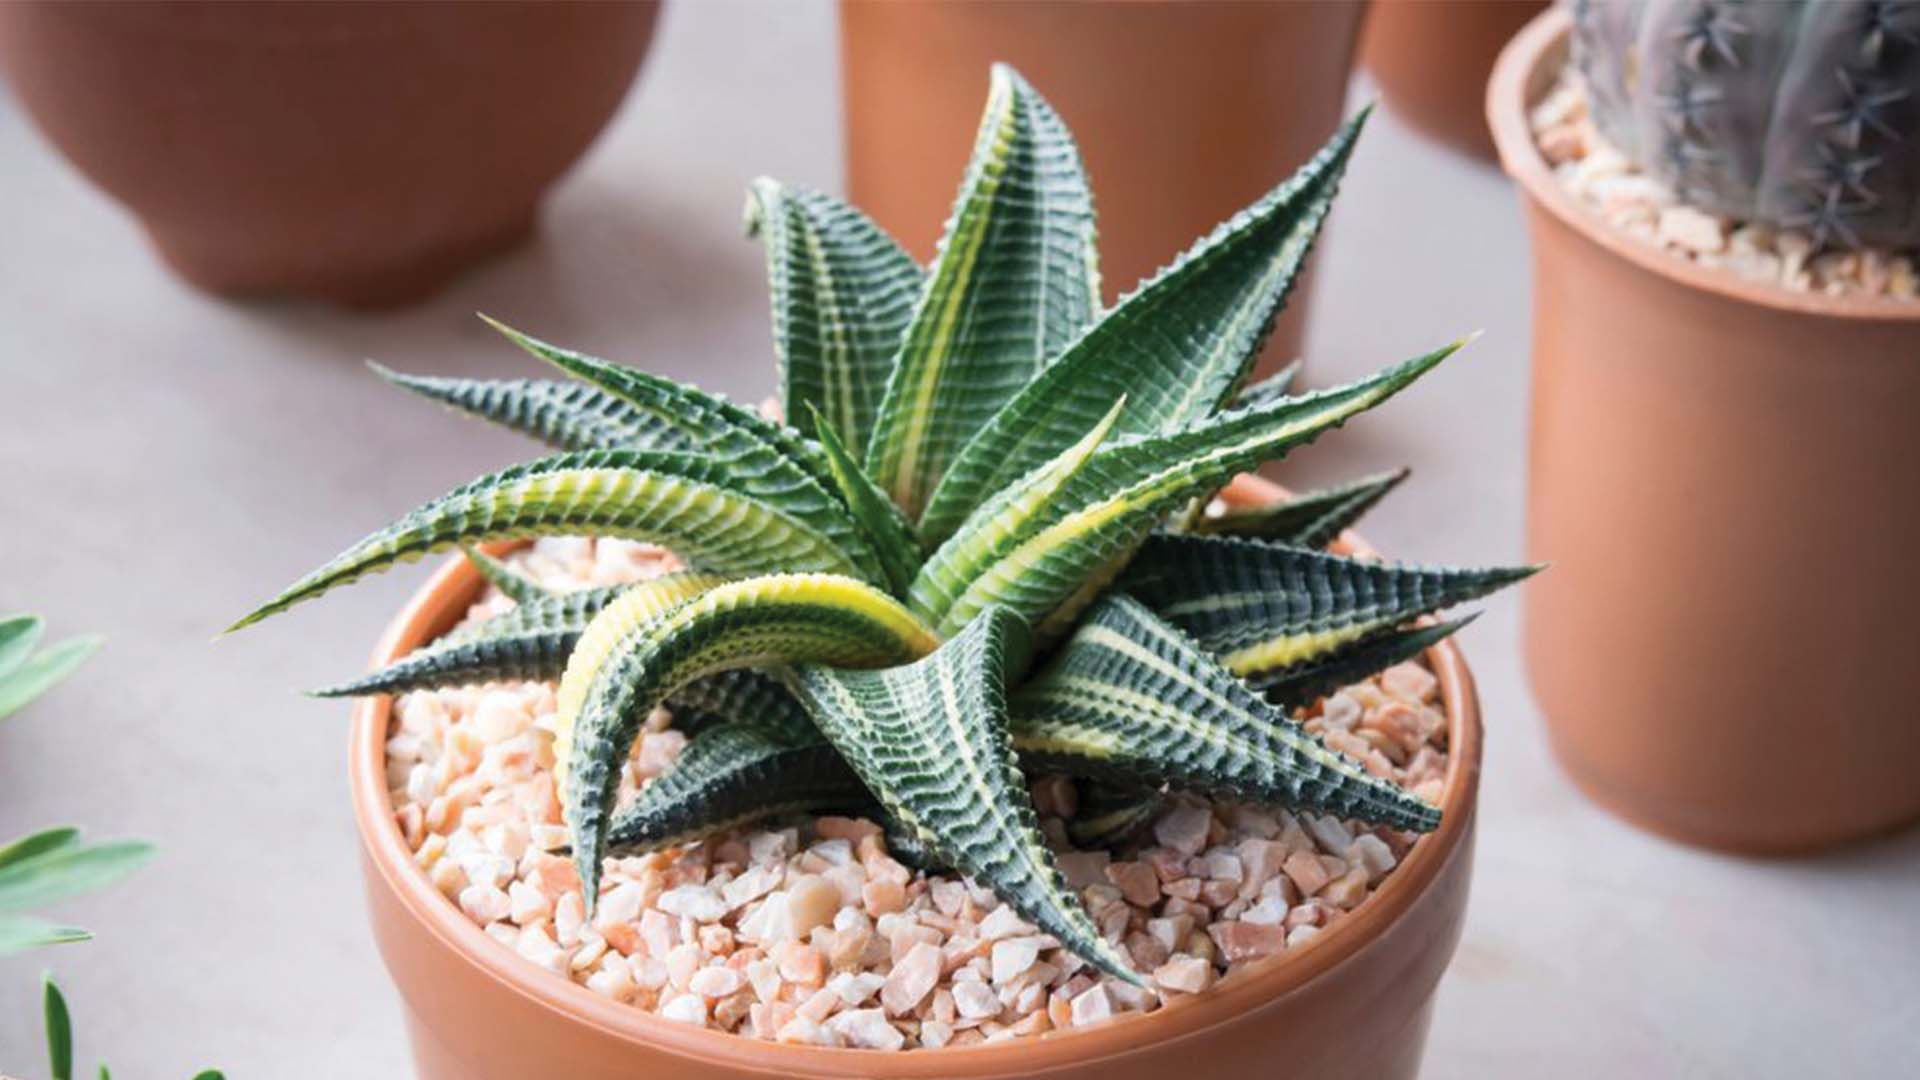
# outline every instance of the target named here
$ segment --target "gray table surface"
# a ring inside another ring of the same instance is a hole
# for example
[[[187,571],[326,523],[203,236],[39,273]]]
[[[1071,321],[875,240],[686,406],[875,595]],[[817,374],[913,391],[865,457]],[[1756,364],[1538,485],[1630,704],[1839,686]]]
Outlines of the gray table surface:
[[[230,305],[193,293],[161,271],[130,216],[82,183],[0,96],[0,609],[46,611],[56,632],[104,631],[111,642],[77,679],[0,728],[0,837],[61,821],[156,841],[160,859],[123,887],[61,905],[60,915],[98,930],[97,942],[0,960],[0,1072],[39,1077],[38,972],[57,969],[76,1010],[83,1060],[105,1054],[126,1077],[167,1077],[217,1063],[235,1077],[402,1077],[410,1071],[397,1007],[366,927],[344,778],[345,708],[292,693],[358,669],[378,630],[425,573],[416,568],[377,578],[246,635],[209,646],[210,632],[349,540],[435,492],[529,453],[521,443],[384,389],[358,362],[369,355],[414,371],[509,374],[528,368],[470,315],[480,309],[553,339],[752,399],[769,389],[770,358],[760,251],[737,234],[742,186],[757,172],[839,189],[838,90],[832,8],[817,1],[792,5],[673,5],[641,82],[605,137],[555,194],[534,247],[473,273],[423,308],[370,317],[299,305]],[[1920,1040],[1920,833],[1816,859],[1764,863],[1691,852],[1632,831],[1580,799],[1551,762],[1517,655],[1517,604],[1503,598],[1465,636],[1490,732],[1473,903],[1464,941],[1442,987],[1426,1064],[1429,1077],[1658,1075],[1698,1077],[1914,1075]],[[1487,336],[1436,378],[1286,466],[1284,477],[1304,485],[1412,462],[1416,479],[1371,518],[1367,533],[1391,553],[1444,562],[1521,558],[1528,322],[1526,247],[1513,193],[1496,172],[1424,145],[1387,117],[1365,139],[1322,253],[1307,356],[1315,382],[1356,374],[1476,327]]]

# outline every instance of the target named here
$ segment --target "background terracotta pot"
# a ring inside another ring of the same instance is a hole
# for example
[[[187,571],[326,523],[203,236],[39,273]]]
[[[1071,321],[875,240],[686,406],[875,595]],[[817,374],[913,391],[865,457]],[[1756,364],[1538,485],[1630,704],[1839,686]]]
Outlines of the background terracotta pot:
[[[1169,2],[1083,3],[1037,0],[1013,4],[844,0],[840,8],[850,198],[924,261],[932,256],[961,180],[995,60],[1011,63],[1055,106],[1075,135],[1090,176],[1098,219],[1101,266],[1107,300],[1112,301],[1309,160],[1339,124],[1364,4],[1342,0],[1272,4]],[[1295,290],[1266,350],[1263,371],[1296,357],[1304,333],[1308,277]]]
[[[1808,849],[1888,829],[1920,817],[1919,695],[1920,504],[1913,482],[1920,459],[1920,304],[1797,294],[1692,264],[1611,229],[1558,184],[1534,148],[1524,113],[1548,89],[1564,61],[1567,16],[1554,11],[1533,22],[1501,56],[1486,102],[1504,164],[1524,191],[1534,257],[1533,403],[1529,519],[1530,557],[1553,565],[1525,591],[1527,665],[1559,757],[1573,778],[1601,803],[1647,828],[1694,843],[1757,853]]]
[[[1379,86],[1382,98],[1391,111],[1416,131],[1461,151],[1491,161],[1497,156],[1485,117],[1485,86],[1498,53],[1512,36],[1547,5],[1543,0],[1372,0],[1362,38],[1362,64]]]
[[[1388,1080],[1416,1075],[1438,980],[1458,942],[1468,893],[1479,782],[1481,731],[1473,682],[1456,647],[1445,642],[1429,652],[1448,716],[1451,754],[1440,830],[1422,839],[1380,889],[1350,916],[1277,962],[1151,1014],[1033,1041],[894,1054],[777,1045],[669,1021],[611,1001],[526,962],[489,938],[434,889],[414,863],[394,822],[384,766],[390,699],[365,699],[355,709],[348,768],[376,940],[405,1003],[416,1062],[422,1080],[504,1080],[549,1075],[577,1080],[625,1080],[637,1076],[703,1078],[848,1076],[1161,1080],[1168,1076]],[[483,584],[464,558],[449,560],[388,629],[373,658],[383,665],[443,632],[462,617]],[[1263,481],[1242,477],[1229,492],[1243,501],[1272,499],[1279,490]]]
[[[0,64],[37,124],[79,170],[135,212],[165,260],[197,287],[224,294],[288,293],[362,305],[386,305],[420,297],[466,266],[529,237],[541,193],[584,151],[623,97],[649,44],[658,4],[220,3],[15,3],[0,5]]]

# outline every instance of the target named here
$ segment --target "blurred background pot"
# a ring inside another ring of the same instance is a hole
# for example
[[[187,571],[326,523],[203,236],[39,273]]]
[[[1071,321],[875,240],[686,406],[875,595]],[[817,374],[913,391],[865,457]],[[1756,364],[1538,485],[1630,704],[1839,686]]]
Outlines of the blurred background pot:
[[[1382,100],[1397,118],[1427,137],[1490,162],[1497,158],[1485,118],[1485,86],[1499,51],[1518,30],[1548,5],[1542,0],[1372,0],[1366,20],[1361,49],[1362,64],[1379,87]]]
[[[1530,557],[1553,564],[1525,593],[1525,659],[1559,759],[1591,797],[1635,823],[1686,842],[1754,853],[1803,851],[1894,828],[1920,817],[1920,729],[1915,598],[1920,597],[1920,514],[1912,483],[1920,452],[1920,304],[1793,292],[1680,260],[1606,225],[1559,185],[1537,152],[1524,114],[1547,92],[1565,60],[1569,18],[1557,10],[1532,22],[1499,58],[1486,105],[1504,165],[1522,188],[1534,258],[1533,402],[1528,514]]]
[[[1010,62],[1053,104],[1074,133],[1087,167],[1097,212],[1104,293],[1109,302],[1170,261],[1192,241],[1287,177],[1317,151],[1340,122],[1364,5],[1346,0],[1260,4],[1182,0],[1083,3],[1034,0],[1015,4],[842,0],[841,17],[849,196],[923,261],[931,257],[952,205],[978,123],[991,62]],[[1305,323],[1310,273],[1300,280],[1261,361],[1264,372],[1297,355]]]
[[[16,3],[0,5],[0,64],[37,125],[78,169],[137,214],[163,258],[192,284],[223,295],[290,294],[374,307],[427,295],[460,269],[528,238],[542,192],[583,152],[620,103],[648,47],[658,4],[408,3]]]
[[[1374,894],[1350,915],[1274,962],[1148,1014],[1038,1039],[897,1053],[777,1044],[680,1023],[613,1001],[542,969],[491,939],[430,883],[396,827],[385,765],[391,698],[363,698],[355,705],[348,769],[375,938],[403,1002],[419,1078],[423,1080],[523,1080],[528,1077],[604,1080],[650,1077],[702,1080],[847,1077],[971,1080],[1162,1080],[1168,1076],[1259,1077],[1265,1080],[1412,1080],[1418,1071],[1438,983],[1460,939],[1471,874],[1481,756],[1481,726],[1473,681],[1457,647],[1449,640],[1427,652],[1448,718],[1450,755],[1439,830],[1422,838]],[[387,629],[372,662],[388,664],[454,626],[480,594],[484,582],[466,559],[454,556],[418,593]],[[1281,491],[1267,482],[1242,476],[1224,494],[1239,505],[1271,500]],[[1351,532],[1337,548],[1370,551]]]

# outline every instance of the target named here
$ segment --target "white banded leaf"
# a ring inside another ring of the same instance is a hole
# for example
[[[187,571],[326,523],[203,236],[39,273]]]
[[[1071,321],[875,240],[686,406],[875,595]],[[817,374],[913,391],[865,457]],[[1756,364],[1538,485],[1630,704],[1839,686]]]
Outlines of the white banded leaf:
[[[1125,394],[1130,404],[1117,430],[1121,434],[1166,434],[1210,416],[1230,399],[1243,383],[1319,231],[1366,115],[1364,111],[1342,127],[1325,148],[1291,178],[1225,222],[1143,286],[1121,300],[993,416],[958,453],[929,502],[921,523],[924,536],[937,540],[957,528],[973,504],[1054,455],[1077,438],[1114,399]]]
[[[894,504],[872,481],[842,443],[832,426],[822,416],[814,414],[814,430],[841,495],[854,518],[864,529],[883,570],[885,579],[896,594],[905,594],[921,565],[921,552],[911,524]]]
[[[524,537],[581,534],[656,542],[667,546],[699,568],[730,576],[782,571],[820,571],[862,576],[868,571],[828,537],[780,509],[734,487],[736,478],[726,465],[711,459],[671,453],[621,450],[563,454],[504,470],[465,485],[366,537],[228,628],[242,628],[367,574],[453,546]]]
[[[597,879],[622,768],[643,720],[674,691],[698,679],[733,669],[811,662],[862,668],[904,663],[934,650],[938,640],[893,598],[853,578],[826,574],[778,574],[727,583],[657,615],[624,612],[617,603],[602,611],[584,633],[562,679],[556,709],[555,776],[589,908],[597,895]]]
[[[903,510],[916,516],[956,451],[1092,319],[1100,304],[1092,203],[1080,158],[1067,129],[1052,109],[1010,66],[994,65],[987,105],[959,196],[894,363],[867,450],[866,469]],[[1084,431],[1115,396],[1110,393],[1054,451]]]
[[[1489,594],[1535,573],[1534,567],[1438,568],[1350,558],[1273,542],[1242,538],[1159,535],[1145,541],[1129,569],[1123,586],[1162,616],[1189,633],[1236,675],[1249,677],[1319,660],[1432,612]]]
[[[1051,500],[1105,440],[1125,405],[1124,397],[1113,403],[1104,417],[1076,443],[986,502],[923,563],[907,592],[910,606],[923,617],[938,618],[982,572],[1026,536],[1037,517],[1052,510]]]
[[[505,426],[561,450],[578,450],[624,448],[674,450],[698,449],[683,431],[594,386],[562,380],[501,380],[408,375],[368,362],[373,371],[388,382],[459,411]]]
[[[490,319],[485,321],[531,355],[593,385],[670,426],[687,442],[689,451],[723,464],[733,479],[730,485],[808,524],[865,566],[873,556],[865,537],[834,492],[833,475],[820,449],[795,432],[723,398],[660,376],[548,344]]]
[[[925,274],[912,258],[864,213],[829,195],[762,177],[751,184],[746,217],[748,233],[764,239],[771,299],[773,336],[784,415],[803,433],[814,434],[813,408],[854,447],[863,451]]]
[[[859,809],[871,801],[869,794],[835,749],[814,731],[799,735],[773,727],[750,723],[724,723],[707,727],[694,736],[671,766],[641,787],[635,797],[616,812],[609,828],[608,850],[616,855],[652,851],[772,817],[801,812]]]
[[[1274,704],[1289,708],[1305,707],[1336,690],[1360,682],[1396,664],[1413,659],[1475,620],[1476,613],[1445,621],[1429,621],[1388,632],[1342,650],[1320,660],[1254,676],[1246,680]]]
[[[1438,825],[1439,811],[1322,743],[1224,669],[1191,638],[1132,598],[1115,592],[1099,600],[1046,669],[1019,689],[1012,704],[1014,745],[1028,766],[1134,783],[1166,783],[1185,790],[1329,813],[1401,829],[1428,831]]]
[[[1052,511],[1000,560],[987,567],[945,611],[936,612],[936,629],[948,634],[989,605],[1006,605],[1036,626],[1043,639],[1064,630],[1078,611],[1093,599],[1150,530],[1178,507],[1221,486],[1236,474],[1277,458],[1393,396],[1460,347],[1455,343],[1344,386],[1224,414],[1210,422],[1167,435],[1116,441],[1093,454],[1052,499]]]
[[[685,571],[648,580],[638,592],[631,586],[615,586],[546,594],[522,601],[506,612],[444,636],[375,671],[348,682],[312,692],[319,697],[361,696],[500,680],[552,680],[560,677],[586,628],[598,613],[623,595],[646,596],[656,612],[697,595],[725,581],[720,576]]]
[[[1328,545],[1407,478],[1410,471],[1404,468],[1316,491],[1309,492],[1261,506],[1228,509],[1224,513],[1199,519],[1192,531],[1202,534],[1244,536],[1318,549]]]
[[[1139,982],[1120,953],[1101,936],[1067,884],[1043,835],[1007,731],[1005,681],[1024,650],[1024,629],[1012,614],[995,608],[919,662],[872,672],[844,671],[817,664],[796,666],[788,678],[816,723],[908,838],[919,842],[933,858],[968,875],[1085,960],[1114,975]]]

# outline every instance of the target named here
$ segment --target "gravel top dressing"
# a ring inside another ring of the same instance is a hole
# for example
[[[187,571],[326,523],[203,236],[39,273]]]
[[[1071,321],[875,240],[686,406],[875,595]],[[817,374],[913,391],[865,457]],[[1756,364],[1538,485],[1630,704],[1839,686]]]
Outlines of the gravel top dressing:
[[[1363,903],[1412,845],[1413,835],[1317,816],[1185,797],[1169,798],[1135,838],[1116,851],[1072,849],[1067,826],[1081,811],[1076,783],[1050,776],[1032,785],[1044,829],[1101,932],[1150,978],[1147,991],[1101,975],[980,888],[959,877],[914,870],[892,857],[876,823],[822,815],[785,828],[748,828],[664,852],[606,859],[600,905],[589,921],[571,859],[551,771],[555,689],[550,683],[495,683],[400,696],[388,743],[388,772],[398,827],[434,886],[507,950],[615,1000],[682,1022],[787,1043],[894,1050],[996,1041],[1100,1022],[1206,989],[1247,966],[1275,961]],[[1434,675],[1418,663],[1403,663],[1323,700],[1300,719],[1334,748],[1437,804],[1446,768],[1446,725]],[[637,581],[677,568],[678,560],[659,547],[609,540],[546,539],[512,556],[509,563],[544,586],[561,589]],[[626,764],[622,800],[672,763],[686,743],[663,710],[652,716]],[[468,614],[470,622],[500,614],[512,602],[491,588]]]

